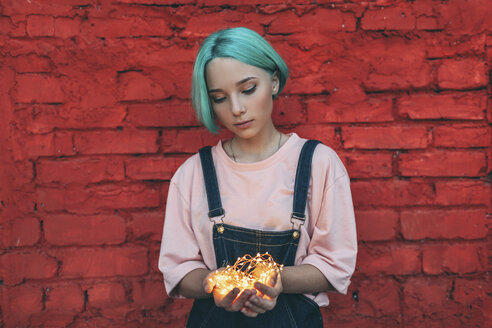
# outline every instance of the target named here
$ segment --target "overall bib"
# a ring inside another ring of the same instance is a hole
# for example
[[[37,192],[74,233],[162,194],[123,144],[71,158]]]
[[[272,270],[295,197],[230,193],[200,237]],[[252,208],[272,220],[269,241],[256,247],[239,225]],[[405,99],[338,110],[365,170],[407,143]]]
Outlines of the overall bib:
[[[313,152],[319,141],[308,140],[302,148],[297,166],[293,202],[293,211],[290,219],[293,229],[284,231],[268,231],[256,230],[224,224],[222,220],[226,213],[222,207],[219,189],[210,146],[200,149],[199,153],[203,170],[209,210],[209,219],[214,222],[213,229],[213,242],[217,266],[220,267],[234,264],[238,257],[248,254],[254,256],[258,253],[262,254],[268,252],[276,262],[285,266],[293,266],[300,236],[300,225],[304,224],[307,196],[310,179]],[[285,328],[296,327],[323,328],[322,317],[317,303],[301,294],[287,294],[281,293],[278,297],[275,308],[253,318],[247,317],[240,312],[230,312],[216,306],[213,298],[201,299],[196,299],[191,310],[187,324],[187,328],[231,328],[252,327],[256,328],[279,327]]]

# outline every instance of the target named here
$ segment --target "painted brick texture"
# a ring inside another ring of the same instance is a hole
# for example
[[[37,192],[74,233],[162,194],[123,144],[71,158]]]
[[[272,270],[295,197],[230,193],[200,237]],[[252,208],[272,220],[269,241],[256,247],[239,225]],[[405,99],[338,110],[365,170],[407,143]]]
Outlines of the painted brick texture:
[[[0,297],[0,327],[183,327],[192,301],[171,299],[166,295],[157,263],[169,181],[177,167],[192,153],[230,134],[211,135],[198,125],[190,104],[190,79],[194,56],[203,37],[220,28],[245,25],[265,36],[286,60],[292,76],[275,104],[274,120],[283,131],[318,139],[336,150],[351,175],[360,249],[356,271],[347,295],[332,294],[330,306],[321,310],[329,327],[492,327],[490,267],[491,221],[492,124],[491,77],[492,51],[492,5],[489,0],[413,1],[204,0],[30,1],[5,0],[0,2]]]

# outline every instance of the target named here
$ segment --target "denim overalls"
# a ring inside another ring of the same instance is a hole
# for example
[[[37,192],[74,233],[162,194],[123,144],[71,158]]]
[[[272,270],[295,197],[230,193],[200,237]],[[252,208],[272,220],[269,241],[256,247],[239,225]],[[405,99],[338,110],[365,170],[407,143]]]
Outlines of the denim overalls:
[[[314,150],[319,141],[308,140],[302,148],[297,166],[293,202],[293,211],[290,219],[293,229],[284,231],[268,231],[256,230],[224,224],[222,219],[226,215],[222,206],[210,145],[199,150],[204,177],[209,209],[209,219],[214,222],[213,229],[213,243],[215,252],[217,267],[234,264],[238,257],[248,254],[254,256],[258,253],[262,254],[268,252],[277,262],[286,266],[293,266],[300,236],[300,225],[304,224],[306,203],[311,171],[311,163]],[[251,327],[257,328],[268,327],[307,327],[311,328],[324,327],[318,304],[302,294],[287,294],[281,293],[273,310],[260,314],[255,318],[247,317],[240,312],[230,312],[216,306],[213,298],[201,299],[196,299],[191,310],[187,324],[187,328],[224,327],[230,328]]]

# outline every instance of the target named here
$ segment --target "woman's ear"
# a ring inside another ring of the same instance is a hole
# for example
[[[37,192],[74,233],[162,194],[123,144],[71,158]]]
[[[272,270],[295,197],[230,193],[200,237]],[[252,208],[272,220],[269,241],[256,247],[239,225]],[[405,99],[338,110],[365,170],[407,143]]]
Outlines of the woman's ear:
[[[279,76],[277,70],[272,76],[272,95],[275,96],[278,94],[280,85]]]

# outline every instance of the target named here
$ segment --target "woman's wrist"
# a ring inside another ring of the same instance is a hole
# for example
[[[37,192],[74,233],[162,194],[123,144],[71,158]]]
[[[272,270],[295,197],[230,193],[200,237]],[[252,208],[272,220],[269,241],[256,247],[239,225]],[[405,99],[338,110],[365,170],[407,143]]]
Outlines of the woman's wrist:
[[[283,285],[283,293],[311,294],[312,293],[323,292],[335,290],[333,286],[329,282],[319,269],[312,265],[307,264],[296,266],[288,266],[283,268],[281,274]]]

